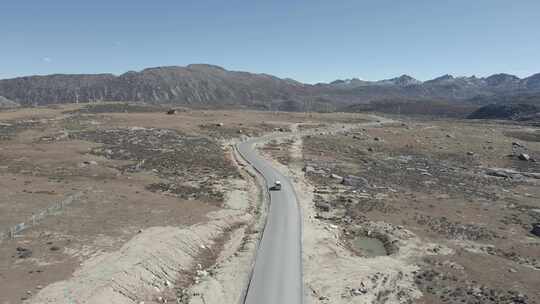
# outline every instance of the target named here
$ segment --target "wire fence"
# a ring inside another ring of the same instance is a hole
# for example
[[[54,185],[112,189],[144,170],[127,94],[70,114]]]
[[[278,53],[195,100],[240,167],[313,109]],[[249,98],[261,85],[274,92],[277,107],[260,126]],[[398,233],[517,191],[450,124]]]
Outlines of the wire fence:
[[[37,225],[46,217],[53,214],[58,213],[66,207],[82,196],[82,192],[78,192],[60,201],[55,203],[46,209],[32,215],[27,221],[19,223],[8,228],[7,231],[0,231],[0,241],[7,239],[12,239],[19,233],[25,230]]]

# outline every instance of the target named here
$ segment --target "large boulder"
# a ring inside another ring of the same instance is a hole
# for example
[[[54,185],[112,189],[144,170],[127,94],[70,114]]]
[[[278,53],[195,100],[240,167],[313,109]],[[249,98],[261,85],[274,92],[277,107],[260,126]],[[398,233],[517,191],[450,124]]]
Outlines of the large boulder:
[[[338,180],[342,181],[343,179],[344,178],[339,175],[335,174],[331,173],[333,174],[330,174],[330,178],[337,180]]]
[[[349,175],[345,177],[344,177],[342,181],[342,184],[346,186],[359,187],[367,187],[370,185],[369,184],[368,180],[359,176]]]
[[[303,171],[307,174],[314,172],[315,172],[315,168],[313,166],[307,165],[303,168]]]
[[[317,168],[312,165],[306,165],[303,169],[306,175],[326,175],[328,171],[323,168]]]
[[[533,229],[531,231],[532,234],[536,236],[540,237],[540,223],[537,223],[533,225]]]
[[[328,203],[324,202],[316,202],[315,205],[315,207],[323,211],[327,211],[326,212],[330,211],[331,207],[332,206]]]
[[[525,153],[521,153],[520,155],[519,153],[518,159],[521,160],[525,161],[529,161],[531,160],[530,155]]]

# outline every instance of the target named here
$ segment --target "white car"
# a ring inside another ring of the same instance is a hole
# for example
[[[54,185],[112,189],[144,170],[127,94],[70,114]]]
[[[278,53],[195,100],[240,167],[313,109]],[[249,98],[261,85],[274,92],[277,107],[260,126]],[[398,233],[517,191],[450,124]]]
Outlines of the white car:
[[[270,190],[273,191],[277,191],[281,190],[281,183],[278,179],[277,181],[275,181],[274,185],[270,187]]]

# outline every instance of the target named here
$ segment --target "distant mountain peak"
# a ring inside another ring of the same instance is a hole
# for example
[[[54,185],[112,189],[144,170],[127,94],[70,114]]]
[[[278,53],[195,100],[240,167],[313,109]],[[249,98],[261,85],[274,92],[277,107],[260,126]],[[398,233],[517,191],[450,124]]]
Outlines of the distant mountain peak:
[[[486,79],[491,78],[506,78],[519,80],[520,78],[514,75],[505,73],[497,73],[499,74],[494,74],[486,78]]]
[[[401,76],[389,79],[379,81],[376,83],[383,85],[395,85],[405,87],[405,86],[416,85],[421,84],[422,82],[408,75],[405,74],[401,75]]]
[[[402,74],[402,75],[398,77],[398,79],[411,80],[417,80],[411,76],[406,74]]]
[[[345,84],[349,81],[346,80],[339,79],[335,80],[329,83],[332,85]]]
[[[413,77],[406,74],[404,74],[397,78],[397,79],[399,83],[408,84],[418,84],[422,82],[414,78]]]
[[[529,89],[538,90],[540,90],[540,73],[537,73],[522,80]]]
[[[455,79],[455,77],[454,76],[449,74],[444,74],[446,75],[443,75],[439,77],[432,79],[431,81],[435,82],[439,82],[451,80]]]
[[[345,83],[349,83],[356,80],[360,80],[357,78],[348,78],[344,79],[337,79],[329,83],[332,84]]]
[[[488,85],[495,86],[504,85],[502,84],[516,83],[520,81],[520,78],[514,75],[503,73],[498,73],[500,74],[495,74],[490,76],[486,78],[485,79]]]
[[[403,86],[407,86],[421,84],[422,82],[408,75],[404,74],[397,78],[396,79],[395,83],[398,85]]]
[[[190,64],[186,66],[186,68],[196,70],[214,70],[227,71],[223,67],[215,65],[209,64]]]
[[[329,83],[329,85],[334,86],[361,86],[366,85],[371,83],[372,82],[362,80],[358,78],[352,78],[348,79],[338,79],[333,81]]]

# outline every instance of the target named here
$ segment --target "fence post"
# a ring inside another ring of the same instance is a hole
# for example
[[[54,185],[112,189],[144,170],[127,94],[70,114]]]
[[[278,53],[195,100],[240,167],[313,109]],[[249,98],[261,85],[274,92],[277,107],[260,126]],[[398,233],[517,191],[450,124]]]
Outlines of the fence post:
[[[37,226],[38,222],[47,216],[58,212],[64,209],[67,205],[71,204],[74,200],[79,198],[83,194],[79,192],[74,194],[59,202],[57,202],[53,205],[43,210],[37,214],[33,213],[31,219],[32,222],[27,224],[23,222],[9,228],[8,228],[7,232],[0,233],[0,241],[4,238],[14,239],[16,234],[26,229],[31,225],[30,227]]]

